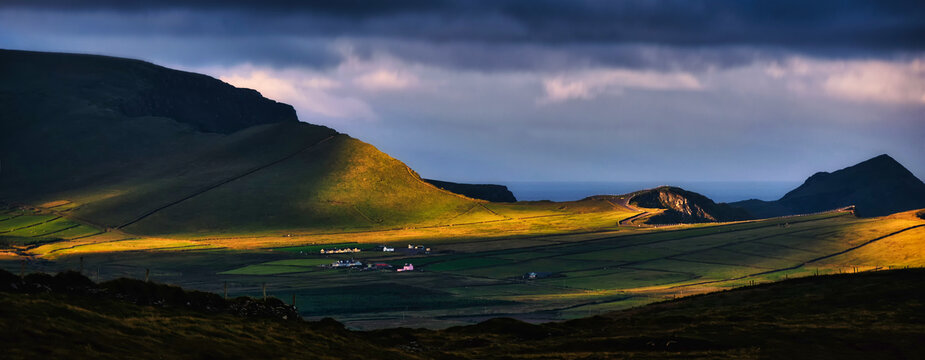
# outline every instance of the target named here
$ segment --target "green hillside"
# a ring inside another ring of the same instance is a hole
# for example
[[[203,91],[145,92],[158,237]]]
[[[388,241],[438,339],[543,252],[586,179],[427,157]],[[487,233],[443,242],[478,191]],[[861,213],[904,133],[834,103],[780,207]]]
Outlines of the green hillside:
[[[284,231],[288,229],[344,229],[397,227],[438,222],[469,210],[476,201],[443,191],[423,182],[403,164],[365,143],[323,127],[298,122],[291,107],[262,97],[254,90],[238,89],[208,76],[172,70],[140,61],[97,56],[0,50],[0,153],[0,201],[37,205],[65,201],[70,203],[61,214],[105,228],[120,228],[141,234]]]
[[[344,135],[337,135],[313,147],[271,167],[226,184],[164,209],[126,227],[127,231],[150,234],[172,232],[176,233],[255,232],[270,229],[345,229],[399,227],[409,224],[428,224],[437,223],[467,210],[475,201],[441,191],[423,182],[402,163],[379,151],[370,145]]]

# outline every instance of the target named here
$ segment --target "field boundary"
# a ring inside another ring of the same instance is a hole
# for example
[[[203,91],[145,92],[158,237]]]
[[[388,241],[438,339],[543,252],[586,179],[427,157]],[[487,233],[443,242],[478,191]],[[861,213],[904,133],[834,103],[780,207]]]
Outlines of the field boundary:
[[[129,221],[115,227],[121,229],[144,219],[162,210],[185,201],[221,186],[244,177],[288,160],[325,142],[334,138],[338,135],[335,134],[302,148],[295,152],[266,164],[261,165],[246,171],[242,173],[223,180],[196,191],[193,193],[179,199],[166,204],[144,213]]]
[[[4,231],[0,231],[0,234],[8,233],[41,225],[61,218],[61,216],[60,215],[56,215],[56,217],[43,221],[25,226]]]
[[[75,228],[81,226],[81,224],[75,224],[61,229],[41,234],[30,236],[34,238],[42,237],[61,232],[67,230]]]
[[[857,249],[878,241],[904,232],[910,230],[918,228],[925,227],[925,224],[914,225],[867,241],[861,244],[837,252],[814,258],[793,266],[766,271],[732,278],[706,281],[697,283],[687,284],[669,287],[666,289],[671,289],[694,286],[738,280],[785,271],[798,269],[809,264],[844,254]]]

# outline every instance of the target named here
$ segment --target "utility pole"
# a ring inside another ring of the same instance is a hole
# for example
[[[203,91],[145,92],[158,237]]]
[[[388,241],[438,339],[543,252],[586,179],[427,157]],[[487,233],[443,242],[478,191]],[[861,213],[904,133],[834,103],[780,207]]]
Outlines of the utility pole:
[[[228,284],[226,280],[224,283],[224,299],[226,299],[227,301],[228,295]]]
[[[266,285],[265,281],[262,285],[263,295],[263,300],[265,301],[267,300],[266,289]]]
[[[148,282],[149,282],[149,278],[150,270],[146,268],[145,275],[145,280],[143,281]]]

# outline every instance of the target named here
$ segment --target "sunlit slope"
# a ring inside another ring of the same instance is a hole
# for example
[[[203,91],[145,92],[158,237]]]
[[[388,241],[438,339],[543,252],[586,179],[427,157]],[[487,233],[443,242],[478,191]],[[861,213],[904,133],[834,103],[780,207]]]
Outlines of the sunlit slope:
[[[858,267],[862,269],[877,268],[910,267],[925,267],[925,220],[915,214],[925,214],[925,210],[915,210],[884,217],[880,222],[862,224],[846,229],[845,233],[850,233],[866,235],[866,237],[851,239],[850,244],[858,248],[823,260],[818,263],[828,266],[839,267]],[[884,228],[891,232],[881,235]]]
[[[477,204],[476,200],[469,199],[440,190],[422,181],[402,163],[379,151],[370,145],[344,135],[338,135],[325,139],[316,145],[285,160],[160,210],[126,227],[127,231],[146,234],[179,233],[248,233],[274,230],[297,229],[341,229],[378,228],[438,223],[464,213]],[[490,218],[498,216],[490,214],[482,214]]]
[[[422,181],[402,163],[361,142],[325,127],[298,122],[293,107],[264,98],[256,91],[237,88],[204,75],[179,71],[136,60],[97,56],[0,50],[0,179],[0,202],[44,207],[54,215],[68,217],[102,229],[118,229],[143,234],[286,231],[290,229],[356,229],[401,227],[438,224],[458,218],[473,222],[505,218],[477,205],[478,201],[442,191]]]

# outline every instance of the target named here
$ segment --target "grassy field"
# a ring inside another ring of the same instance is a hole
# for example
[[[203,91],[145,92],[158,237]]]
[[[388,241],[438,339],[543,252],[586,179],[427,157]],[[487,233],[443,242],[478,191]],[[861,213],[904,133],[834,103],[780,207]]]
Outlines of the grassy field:
[[[53,214],[25,209],[9,208],[0,212],[0,249],[15,249],[24,250],[45,244],[63,242],[103,234],[103,230]]]
[[[30,359],[42,357],[112,359],[135,358],[199,358],[436,359],[589,359],[593,358],[704,359],[828,359],[917,358],[925,348],[921,340],[925,332],[923,305],[925,269],[909,269],[826,276],[813,276],[666,301],[614,312],[610,302],[592,304],[579,311],[597,315],[572,320],[534,325],[507,318],[496,318],[474,325],[433,331],[395,327],[372,331],[348,331],[335,321],[306,322],[235,314],[217,296],[207,303],[217,306],[202,310],[207,298],[177,289],[167,290],[162,285],[138,282],[115,289],[147,302],[72,290],[89,286],[85,278],[67,291],[61,285],[52,292],[28,293],[0,290],[0,343],[7,359]],[[496,301],[465,301],[439,290],[381,284],[358,287],[348,286],[315,292],[298,306],[342,312],[358,306],[385,312],[384,304],[394,304],[415,313],[427,311],[426,303],[444,308],[506,305]],[[144,304],[170,302],[170,308]],[[611,296],[610,301],[628,297]],[[5,280],[16,276],[4,273]]]
[[[48,271],[77,268],[81,256],[89,272],[104,279],[122,276],[141,277],[147,268],[155,279],[207,291],[222,292],[226,285],[231,294],[259,296],[265,284],[270,294],[289,300],[294,294],[305,317],[332,316],[356,328],[374,328],[404,324],[435,327],[469,323],[501,315],[536,321],[575,318],[670,298],[802,276],[912,266],[925,266],[925,221],[911,212],[880,218],[856,218],[851,213],[837,212],[727,224],[646,228],[616,226],[618,220],[635,214],[624,210],[562,213],[543,204],[521,209],[507,212],[508,220],[473,224],[354,233],[301,234],[231,238],[150,238],[109,231],[99,235],[32,245],[28,251],[52,262],[36,262],[26,265],[33,269]],[[411,273],[323,269],[320,265],[351,258],[400,266],[410,262],[419,270]],[[421,244],[431,248],[431,254],[385,253],[375,249],[379,243],[405,249],[408,244]],[[40,214],[28,214],[34,219],[20,222],[55,229],[57,219]],[[320,248],[361,247],[361,253],[321,255]],[[532,280],[522,279],[525,272],[545,273],[548,277]],[[557,211],[556,216],[511,216]],[[504,211],[518,205],[486,205]],[[3,262],[12,271],[18,270],[18,262]]]

